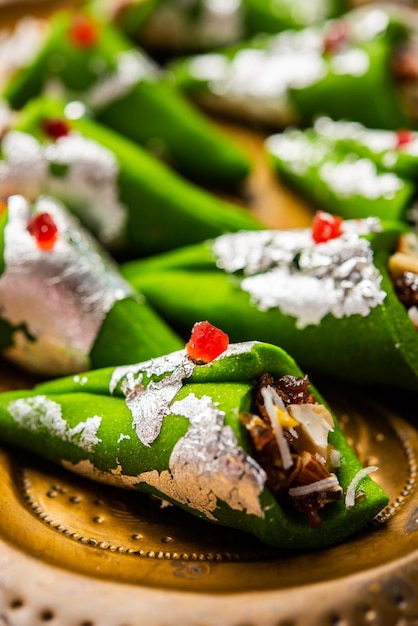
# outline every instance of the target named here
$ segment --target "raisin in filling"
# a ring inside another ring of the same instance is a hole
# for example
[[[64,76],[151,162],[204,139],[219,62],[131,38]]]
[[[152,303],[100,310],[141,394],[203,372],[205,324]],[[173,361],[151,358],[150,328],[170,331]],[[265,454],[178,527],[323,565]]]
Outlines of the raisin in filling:
[[[267,484],[280,504],[288,509],[292,507],[307,515],[311,527],[320,527],[322,522],[319,512],[326,504],[341,499],[342,491],[335,476],[330,469],[329,459],[323,457],[323,446],[315,450],[315,444],[309,440],[309,430],[292,415],[291,408],[297,405],[313,419],[323,419],[321,413],[317,416],[313,408],[319,406],[309,389],[310,383],[308,377],[285,376],[275,379],[267,373],[259,379],[255,394],[253,412],[242,416],[242,421],[251,436],[255,452],[254,457],[267,474]],[[266,407],[266,398],[272,398],[272,404]],[[272,419],[272,410],[277,413],[279,419]],[[305,439],[311,449],[303,449]],[[331,420],[329,412],[322,407]]]

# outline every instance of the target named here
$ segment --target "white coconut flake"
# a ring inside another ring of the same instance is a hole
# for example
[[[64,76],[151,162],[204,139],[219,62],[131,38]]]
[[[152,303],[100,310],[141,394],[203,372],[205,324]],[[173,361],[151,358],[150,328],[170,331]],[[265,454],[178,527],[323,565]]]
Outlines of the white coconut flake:
[[[372,473],[377,471],[379,468],[373,465],[360,469],[353,478],[348,487],[346,492],[345,501],[345,505],[347,509],[352,508],[355,504],[356,496],[357,492],[357,488],[361,480],[366,476]]]
[[[295,487],[289,489],[288,492],[290,496],[295,497],[303,496],[309,494],[327,490],[332,489],[337,486],[339,486],[338,478],[334,475],[309,484]]]
[[[273,429],[281,456],[284,469],[289,469],[293,464],[292,458],[288,442],[284,436],[282,427],[279,421],[276,408],[277,406],[285,410],[285,405],[277,392],[271,387],[261,388],[261,394],[264,401],[264,405]]]

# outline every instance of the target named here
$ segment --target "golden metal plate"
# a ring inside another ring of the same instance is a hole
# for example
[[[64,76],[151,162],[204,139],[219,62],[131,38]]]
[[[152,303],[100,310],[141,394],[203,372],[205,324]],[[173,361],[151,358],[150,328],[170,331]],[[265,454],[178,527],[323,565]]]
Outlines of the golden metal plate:
[[[10,626],[50,623],[58,626],[179,626],[407,626],[418,625],[418,488],[417,483],[418,433],[407,395],[401,400],[376,399],[372,394],[321,381],[320,388],[329,400],[362,462],[380,466],[374,477],[389,493],[391,502],[370,527],[344,543],[325,550],[290,555],[268,547],[251,537],[201,521],[171,506],[162,508],[159,500],[90,482],[21,451],[0,446],[0,624]],[[22,387],[25,380],[14,375],[12,386]]]
[[[267,547],[251,537],[201,521],[173,507],[162,508],[158,500],[92,483],[21,451],[0,446],[0,626],[239,626],[418,626],[418,427],[414,398],[386,390],[387,398],[326,381],[313,381],[330,403],[361,460],[381,467],[372,477],[389,492],[391,502],[370,527],[344,543],[325,550],[290,555]],[[279,184],[265,162],[261,133],[222,122],[222,126],[246,148],[253,158],[253,172],[242,199],[232,198],[248,207],[271,228],[309,225],[313,209]],[[35,382],[11,366],[0,362],[0,389],[29,387]],[[47,7],[55,4],[51,2],[27,3],[20,7]],[[15,17],[18,13],[17,5],[0,17]]]

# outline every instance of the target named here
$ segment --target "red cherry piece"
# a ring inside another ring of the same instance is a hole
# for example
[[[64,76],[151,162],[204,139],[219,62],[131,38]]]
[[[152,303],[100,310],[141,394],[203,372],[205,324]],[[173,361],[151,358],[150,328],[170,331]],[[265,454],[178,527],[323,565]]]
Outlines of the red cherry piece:
[[[312,225],[312,237],[315,243],[322,243],[340,236],[342,232],[342,226],[343,220],[341,217],[333,215],[323,211],[318,211],[314,217]]]
[[[416,136],[414,132],[412,130],[406,129],[401,129],[397,131],[396,132],[396,148],[400,148],[410,143],[414,140]]]
[[[189,357],[194,361],[200,363],[208,363],[212,361],[226,350],[229,343],[229,336],[221,330],[211,324],[207,321],[197,322],[193,327],[190,339],[186,346],[186,350]]]
[[[332,54],[337,52],[341,47],[349,41],[349,33],[346,25],[341,21],[336,21],[326,33],[324,38],[323,47],[324,52]]]
[[[71,129],[67,121],[68,120],[57,118],[54,119],[50,118],[48,119],[44,119],[42,123],[42,129],[45,134],[49,137],[53,139],[57,139],[61,137],[69,134]]]
[[[49,213],[43,212],[45,213],[38,213],[34,215],[28,220],[27,227],[28,232],[34,237],[39,248],[43,250],[51,250],[53,247],[57,239],[58,229],[53,219]]]
[[[81,15],[77,15],[74,19],[71,25],[69,33],[69,38],[73,45],[79,48],[90,48],[97,44],[99,36],[99,31],[98,24],[93,20],[87,16]]]

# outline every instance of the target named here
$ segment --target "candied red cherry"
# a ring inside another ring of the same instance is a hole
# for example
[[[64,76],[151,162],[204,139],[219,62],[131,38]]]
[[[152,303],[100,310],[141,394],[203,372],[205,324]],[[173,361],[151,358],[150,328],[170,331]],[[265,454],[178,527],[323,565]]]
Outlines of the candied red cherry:
[[[60,118],[47,118],[42,121],[42,129],[45,134],[52,139],[57,139],[61,137],[66,136],[70,133],[71,129],[69,124],[67,120]]]
[[[312,237],[315,243],[322,243],[334,238],[336,238],[340,236],[342,232],[342,226],[343,220],[342,218],[323,211],[318,211],[314,217],[312,225]]]
[[[400,148],[412,142],[415,138],[415,134],[412,130],[408,129],[399,129],[396,133],[396,148]]]
[[[194,361],[200,363],[207,363],[212,361],[226,350],[229,343],[229,336],[221,330],[211,324],[207,321],[197,322],[193,327],[190,339],[186,346],[186,350],[189,357]]]
[[[338,52],[344,45],[348,43],[350,38],[348,29],[346,24],[341,21],[335,21],[332,25],[328,30],[325,35],[323,43],[323,49],[325,53],[333,54]]]
[[[53,219],[49,213],[44,212],[42,213],[38,213],[34,215],[28,220],[27,227],[28,232],[34,237],[39,248],[46,251],[52,250],[57,239],[58,235],[58,229]]]
[[[70,40],[75,47],[82,48],[91,48],[97,44],[99,36],[99,28],[97,22],[88,16],[82,15],[78,15],[74,17],[69,33]]]

